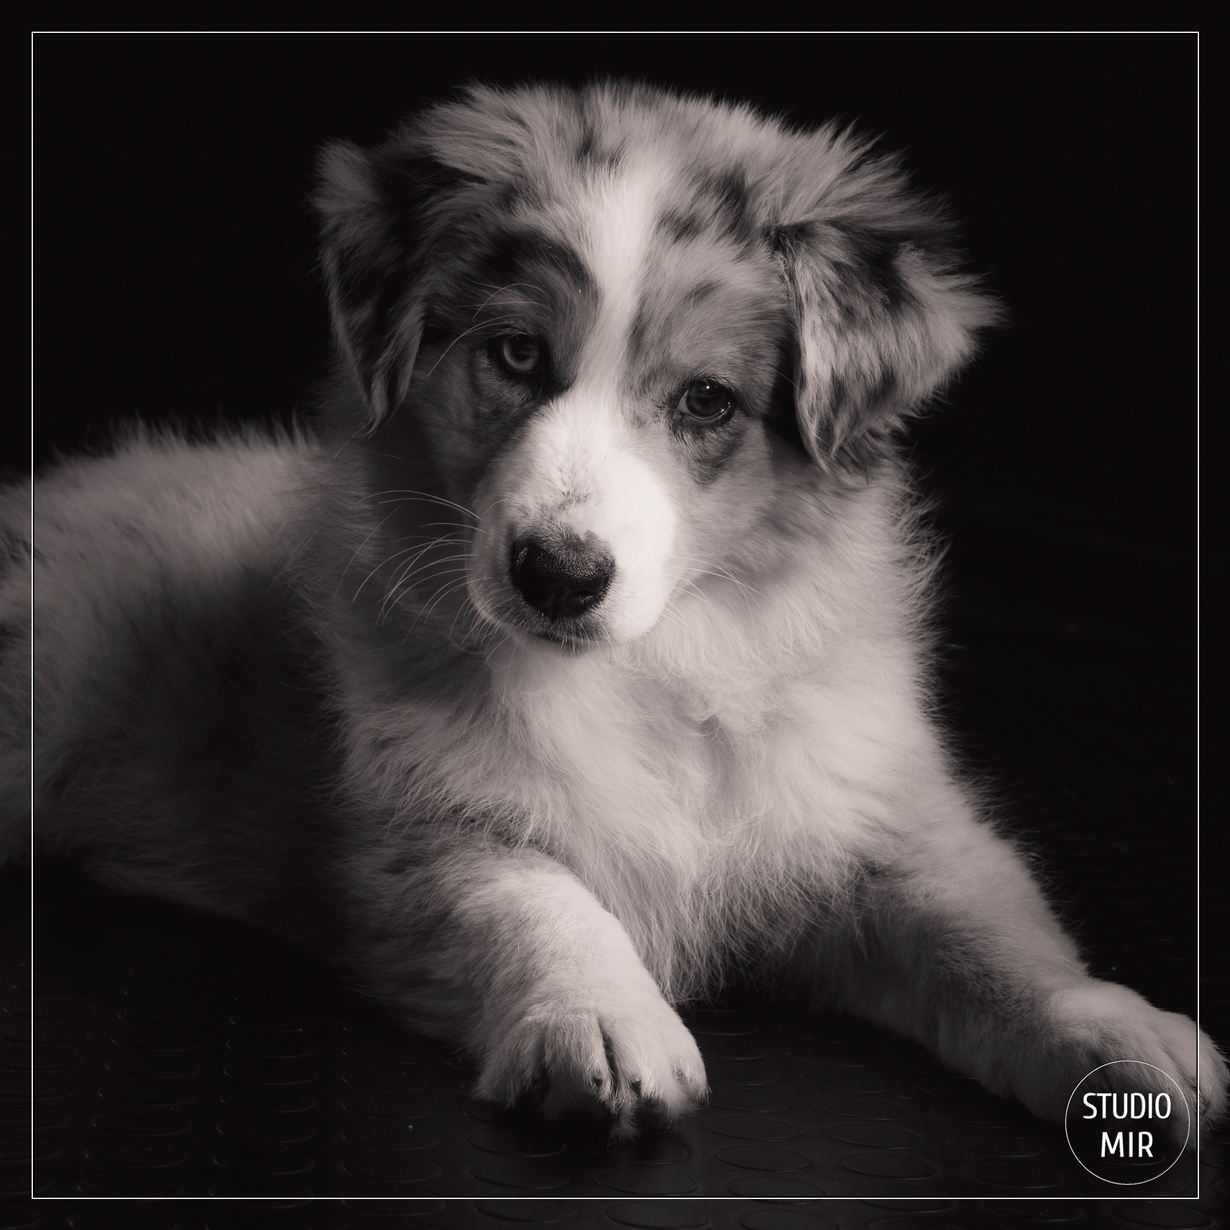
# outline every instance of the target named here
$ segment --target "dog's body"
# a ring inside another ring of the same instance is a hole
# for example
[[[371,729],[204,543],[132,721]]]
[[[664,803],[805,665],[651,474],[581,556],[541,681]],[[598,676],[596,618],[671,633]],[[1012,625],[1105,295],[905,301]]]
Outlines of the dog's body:
[[[928,714],[927,588],[932,561],[891,436],[966,358],[995,308],[951,259],[946,223],[908,191],[894,163],[833,128],[797,135],[746,110],[621,86],[582,92],[479,90],[427,114],[370,155],[341,144],[326,152],[318,200],[334,326],[344,364],[319,431],[310,438],[243,436],[201,445],[135,433],[110,457],[66,463],[36,484],[34,805],[44,841],[85,855],[105,879],[307,935],[347,962],[407,1023],[461,1043],[478,1062],[478,1094],[511,1103],[545,1075],[548,1111],[597,1100],[628,1130],[645,1107],[676,1113],[704,1095],[703,1063],[672,1005],[715,990],[731,972],[791,987],[921,1040],[954,1067],[1056,1119],[1080,1078],[1109,1059],[1142,1058],[1176,1077],[1198,1112],[1221,1109],[1226,1069],[1192,1023],[1088,975],[1012,847],[980,820]],[[9,679],[4,697],[4,785],[11,814],[24,806],[24,687]],[[3,517],[15,544],[3,596],[7,627],[24,627],[28,559],[18,490]],[[29,648],[16,636],[7,663],[19,671]]]

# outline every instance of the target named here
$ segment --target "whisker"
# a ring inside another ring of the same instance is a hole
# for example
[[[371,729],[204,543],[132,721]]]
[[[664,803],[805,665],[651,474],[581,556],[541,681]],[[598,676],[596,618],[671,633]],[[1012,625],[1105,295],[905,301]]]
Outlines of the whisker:
[[[333,456],[334,461],[341,455],[342,451],[361,435],[363,427],[359,426],[349,436],[342,440]]]
[[[408,579],[390,588],[381,604],[380,611],[382,619],[386,612],[401,604],[406,595],[416,587]],[[455,575],[467,576],[467,570],[463,567],[451,567],[430,578],[434,581],[438,581],[445,577]],[[421,573],[425,573],[437,565],[433,563],[425,565],[416,571]]]
[[[461,581],[454,582],[441,589],[428,607],[416,619],[415,623],[428,619],[436,607],[444,598],[465,587],[465,579]]]
[[[495,298],[499,295],[517,288],[524,287],[536,291],[541,294],[541,289],[529,283],[514,283],[501,287],[495,288],[485,301],[477,306],[474,312],[474,317]]]
[[[386,496],[397,496],[395,500],[384,501],[390,503],[412,502],[416,501],[433,502],[456,510],[478,522],[478,515],[472,510],[444,497],[431,493],[423,492],[412,489],[386,489],[374,494],[383,501]]]
[[[389,518],[394,514],[391,510],[364,538],[360,544],[356,547],[343,570],[335,590],[335,595],[340,591],[342,582],[345,578],[355,560],[363,549]],[[356,597],[372,574],[369,573],[356,591],[355,596]]]
[[[446,563],[466,558],[467,556],[452,556],[429,560],[425,563],[418,564],[429,548],[424,548],[416,553],[413,557],[401,564],[387,584],[385,602],[389,596],[403,588],[412,586],[414,577]]]
[[[475,282],[474,285],[480,288],[487,289],[492,289],[494,293],[492,297],[504,290],[519,287],[524,287],[535,292],[540,296],[544,295],[542,288],[535,284],[527,283],[514,283],[498,287],[490,283]]]
[[[390,584],[387,595],[392,595],[414,587],[413,578],[439,568],[442,565],[467,560],[471,558],[468,554],[461,554],[430,561],[400,576]],[[446,570],[450,572],[465,571],[461,568],[453,568]]]
[[[465,531],[471,531],[474,527],[465,523],[446,521],[437,521],[435,522],[423,523],[417,527],[424,530],[434,528],[450,528]]]
[[[352,601],[356,600],[369,580],[399,557],[413,553],[413,558],[401,565],[389,583],[393,586],[397,586],[399,577],[405,575],[404,569],[412,568],[423,555],[436,547],[465,545],[452,536],[442,536],[424,541],[420,536],[416,536],[417,543],[386,556],[373,567],[353,595]]]
[[[440,363],[456,343],[466,336],[482,329],[505,323],[515,323],[516,317],[509,315],[504,317],[500,317],[465,330],[452,340],[440,355],[427,372],[425,378],[429,378]]]
[[[492,624],[488,636],[494,641],[484,658],[483,664],[485,668],[490,666],[492,656],[511,639],[512,633]],[[498,633],[502,633],[498,640],[494,640]]]
[[[738,578],[733,572],[700,557],[680,556],[680,560],[689,564],[712,565],[695,567],[694,571],[728,581],[740,588],[753,594],[768,602],[767,596],[761,591]]]

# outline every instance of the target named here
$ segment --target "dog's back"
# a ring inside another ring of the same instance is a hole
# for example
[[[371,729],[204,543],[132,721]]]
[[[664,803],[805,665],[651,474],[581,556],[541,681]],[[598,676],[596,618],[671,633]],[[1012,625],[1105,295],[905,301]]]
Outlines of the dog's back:
[[[304,763],[318,701],[308,684],[313,651],[304,638],[305,621],[291,614],[283,577],[296,545],[291,526],[312,448],[302,438],[253,431],[220,435],[205,444],[134,428],[107,454],[70,460],[39,477],[33,487],[34,536],[31,549],[29,485],[8,490],[3,510],[10,559],[0,599],[8,634],[4,647],[3,767],[5,830],[9,850],[22,848],[32,794],[43,846],[99,860],[114,883],[256,918],[275,893],[270,876],[298,847],[279,823],[293,807],[304,834],[312,830],[310,811],[303,806]],[[36,750],[30,767],[30,720]],[[30,667],[36,684],[30,712]]]

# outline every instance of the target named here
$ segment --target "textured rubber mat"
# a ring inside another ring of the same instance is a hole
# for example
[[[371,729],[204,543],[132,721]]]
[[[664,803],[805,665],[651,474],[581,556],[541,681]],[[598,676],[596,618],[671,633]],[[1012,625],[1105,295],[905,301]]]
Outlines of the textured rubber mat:
[[[1198,1203],[1083,1203],[1109,1189],[1084,1171],[1067,1148],[1063,1131],[953,1075],[914,1045],[845,1018],[722,1005],[690,1016],[707,1064],[713,1094],[707,1107],[671,1129],[613,1144],[602,1124],[580,1121],[551,1126],[469,1099],[470,1067],[442,1046],[397,1030],[326,967],[262,931],[165,904],[111,896],[65,868],[42,873],[31,1001],[25,918],[13,908],[5,946],[3,1118],[7,1192],[27,1191],[28,1035],[34,1038],[33,1186],[38,1197],[328,1197],[413,1199],[384,1207],[317,1200],[296,1209],[258,1205],[243,1223],[236,1205],[166,1204],[142,1210],[146,1220],[114,1220],[138,1212],[125,1203],[43,1204],[0,1225],[69,1224],[76,1227],[207,1225],[393,1225],[403,1218],[455,1226],[592,1217],[633,1226],[738,1225],[753,1230],[825,1224],[984,1225],[991,1214],[1049,1222],[1118,1218],[1135,1225],[1212,1225],[1225,1185],[1218,1145],[1206,1149],[1204,1194]],[[1195,1197],[1197,1162],[1191,1155],[1133,1196]],[[21,887],[15,868],[6,874],[10,889]],[[811,1204],[823,1196],[861,1201]]]

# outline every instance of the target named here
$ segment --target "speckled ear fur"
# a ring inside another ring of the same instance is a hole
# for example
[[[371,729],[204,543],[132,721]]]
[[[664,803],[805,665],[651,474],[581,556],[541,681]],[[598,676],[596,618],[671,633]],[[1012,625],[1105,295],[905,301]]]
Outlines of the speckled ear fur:
[[[319,160],[320,181],[312,200],[321,222],[321,260],[337,347],[363,397],[373,426],[385,418],[404,400],[423,331],[430,290],[433,238],[440,220],[430,203],[448,201],[449,189],[459,187],[465,177],[440,163],[420,145],[418,125],[408,125],[373,152],[344,141],[326,145]]]
[[[858,474],[873,464],[907,416],[919,410],[973,354],[977,331],[1000,320],[1001,306],[969,275],[961,272],[950,223],[938,205],[910,191],[897,157],[871,154],[869,141],[829,126],[799,140],[801,147],[789,171],[783,213],[769,229],[769,238],[789,287],[797,332],[796,396],[799,425],[806,446],[822,468]]]
[[[321,221],[321,260],[335,338],[340,353],[358,385],[374,421],[383,419],[403,394],[421,336],[422,315],[419,303],[407,295],[399,267],[411,258],[407,237],[398,231],[396,205],[368,153],[347,142],[335,142],[323,149],[319,162],[320,183],[313,200]]]

